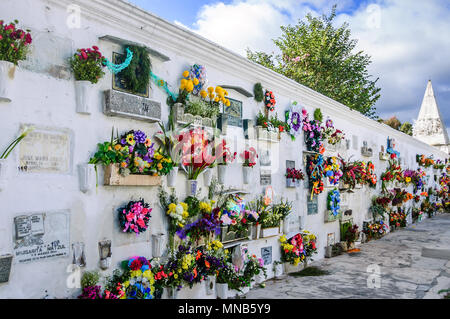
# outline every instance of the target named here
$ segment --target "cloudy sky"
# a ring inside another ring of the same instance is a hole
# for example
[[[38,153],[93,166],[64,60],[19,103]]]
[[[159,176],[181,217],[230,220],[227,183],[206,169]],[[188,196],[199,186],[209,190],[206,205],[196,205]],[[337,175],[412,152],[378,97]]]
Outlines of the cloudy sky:
[[[450,36],[450,0],[339,0],[337,21],[338,26],[345,21],[349,23],[353,38],[358,39],[358,48],[372,56],[372,64],[369,70],[372,75],[380,78],[378,83],[381,88],[381,97],[376,106],[380,117],[385,118],[395,115],[402,121],[413,121],[417,117],[428,79],[432,80],[438,103],[448,131],[450,132]],[[132,3],[178,25],[183,26],[223,46],[244,56],[246,48],[268,52],[276,51],[271,39],[281,36],[280,25],[294,24],[309,12],[315,15],[328,13],[334,2],[325,0],[199,0],[191,1],[169,0],[127,0]]]

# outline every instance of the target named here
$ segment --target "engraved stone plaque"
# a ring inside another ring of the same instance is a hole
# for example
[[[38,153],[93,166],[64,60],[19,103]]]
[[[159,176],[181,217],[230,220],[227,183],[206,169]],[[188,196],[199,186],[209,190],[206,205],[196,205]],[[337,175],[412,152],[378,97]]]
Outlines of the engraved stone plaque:
[[[312,201],[310,196],[307,196],[307,214],[310,215],[317,214],[318,212],[318,196],[313,196],[313,197]]]
[[[18,216],[14,218],[14,226],[13,230],[14,234],[14,252],[15,262],[20,263],[25,263],[37,261],[41,261],[46,259],[58,257],[65,257],[69,255],[69,211],[58,211],[56,212],[45,212],[27,215]]]
[[[142,97],[113,90],[108,90],[104,92],[105,97],[103,113],[109,116],[116,116],[152,122],[161,121],[161,103]]]
[[[33,173],[47,173],[66,174],[70,173],[72,160],[71,151],[71,133],[67,130],[47,128],[36,128],[25,137],[20,144],[19,155],[20,160],[19,164],[19,168],[22,172]]]
[[[272,246],[267,246],[269,247],[265,247],[261,248],[261,255],[264,262],[264,265],[268,265],[272,263]]]
[[[0,283],[4,283],[9,281],[9,279],[11,268],[12,260],[13,256],[11,254],[7,254],[7,255],[0,256]]]
[[[272,182],[271,177],[271,171],[269,170],[265,170],[261,169],[260,174],[260,185],[271,185]]]

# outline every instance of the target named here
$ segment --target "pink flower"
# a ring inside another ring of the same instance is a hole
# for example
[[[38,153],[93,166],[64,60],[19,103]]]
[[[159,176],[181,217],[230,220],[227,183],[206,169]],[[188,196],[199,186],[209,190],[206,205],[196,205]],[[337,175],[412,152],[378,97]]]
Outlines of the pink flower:
[[[31,44],[32,42],[32,38],[30,33],[27,33],[25,39],[25,43],[27,44]]]
[[[4,28],[5,31],[12,30],[12,33],[15,29],[15,26],[12,24],[9,25]]]
[[[81,54],[84,60],[85,58],[85,61],[88,57],[85,51],[81,51]]]
[[[4,39],[3,38],[2,34],[1,36],[0,34],[0,40]]]
[[[96,51],[97,51],[100,49],[96,46],[91,47]]]

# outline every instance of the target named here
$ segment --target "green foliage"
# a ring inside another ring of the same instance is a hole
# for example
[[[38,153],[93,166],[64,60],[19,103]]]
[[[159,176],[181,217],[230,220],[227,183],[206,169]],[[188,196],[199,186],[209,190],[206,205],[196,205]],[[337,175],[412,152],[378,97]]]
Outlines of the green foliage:
[[[274,40],[275,45],[280,49],[282,55],[275,55],[262,52],[252,52],[247,49],[247,58],[251,60],[288,77],[354,109],[371,118],[376,118],[374,105],[380,97],[380,88],[375,87],[378,79],[372,80],[367,69],[372,59],[361,51],[353,53],[358,41],[350,38],[351,34],[347,22],[337,28],[332,25],[337,14],[334,6],[329,16],[314,17],[310,14],[306,14],[306,20],[300,20],[296,25],[281,26],[282,36]]]
[[[262,102],[264,99],[264,94],[263,89],[261,83],[256,83],[254,86],[254,99],[258,102]]]
[[[323,118],[323,115],[320,108],[316,108],[318,109],[315,109],[314,114],[314,119],[317,121],[322,122]]]
[[[15,21],[5,25],[3,20],[0,20],[0,61],[7,61],[17,65],[18,61],[25,60],[29,51],[29,46],[32,41],[30,30],[25,31],[17,28],[18,20],[13,20]]]
[[[149,86],[151,69],[152,67],[149,55],[145,47],[135,46],[129,46],[130,51],[133,53],[133,58],[129,66],[117,74],[125,81],[124,85],[126,89],[135,93],[146,91],[147,87]]]
[[[401,126],[399,130],[404,133],[411,136],[413,135],[413,128],[412,124],[408,122],[404,122]]]
[[[186,103],[187,104],[184,111],[195,116],[198,115],[202,117],[209,118],[216,118],[220,112],[220,109],[219,104],[211,104],[203,100],[199,99],[193,99]]]
[[[91,286],[95,286],[99,282],[100,276],[98,272],[96,271],[88,271],[84,272],[82,277],[81,280],[81,287],[83,288]]]
[[[189,217],[193,217],[198,215],[201,212],[199,206],[200,202],[197,198],[193,196],[190,196],[185,199],[185,202],[188,206]]]
[[[112,143],[110,142],[105,142],[102,144],[103,143],[98,143],[98,150],[92,158],[90,159],[89,164],[101,164],[106,166],[112,164],[116,163],[120,163],[123,160],[124,156],[119,152],[114,151],[112,148]]]

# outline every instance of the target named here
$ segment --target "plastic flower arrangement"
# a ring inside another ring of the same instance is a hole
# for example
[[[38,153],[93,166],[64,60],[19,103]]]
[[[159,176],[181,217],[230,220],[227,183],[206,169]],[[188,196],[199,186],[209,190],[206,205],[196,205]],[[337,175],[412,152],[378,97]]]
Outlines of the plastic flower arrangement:
[[[344,235],[344,238],[347,243],[348,246],[358,240],[359,236],[358,226],[355,224],[354,223],[351,227],[347,228],[347,229]]]
[[[349,185],[350,189],[354,189],[357,184],[366,184],[366,163],[361,161],[347,162],[340,158],[343,175],[341,178],[345,184]]]
[[[331,119],[327,119],[325,123],[325,126],[323,134],[323,138],[331,145],[337,145],[342,140],[345,138],[345,134],[342,131],[335,128],[332,120]]]
[[[182,202],[178,203],[170,203],[168,206],[167,214],[171,219],[171,225],[170,229],[171,229],[173,234],[177,229],[183,228],[185,224],[187,218],[189,217],[188,206],[186,203]]]
[[[389,165],[384,173],[381,174],[382,186],[382,190],[385,191],[386,189],[386,183],[388,182],[395,181],[402,182],[404,179],[403,172],[401,166],[394,160],[389,160]]]
[[[235,194],[236,195],[230,195],[226,201],[221,214],[220,221],[221,225],[230,226],[239,226],[239,224],[244,217],[245,206],[245,202],[239,195]]]
[[[309,185],[311,193],[311,200],[314,196],[322,193],[324,189],[324,184],[322,180],[325,161],[322,155],[308,155],[307,158],[307,165],[306,169],[309,180]]]
[[[126,269],[127,269],[129,276],[124,282],[120,284],[119,295],[121,299],[153,299],[155,290],[154,283],[154,275],[151,269],[151,265],[149,261],[144,257],[135,256],[128,260]]]
[[[192,223],[185,226],[177,231],[178,237],[182,239],[189,237],[189,241],[198,243],[202,238],[209,240],[212,235],[220,235],[220,209],[217,208],[213,209],[211,208],[211,204],[206,202],[199,202],[199,208],[202,214],[202,217]]]
[[[246,258],[246,262],[243,271],[243,275],[242,275],[244,279],[248,284],[249,287],[252,281],[254,281],[254,277],[262,273],[262,275],[263,273],[265,278],[267,278],[267,273],[265,268],[263,259],[261,258],[256,257],[256,255],[251,255],[247,254]]]
[[[229,107],[231,104],[230,100],[227,98],[228,94],[227,90],[226,90],[219,86],[214,87],[208,87],[207,91],[203,90],[200,91],[200,95],[202,99],[208,103],[211,108],[216,108],[220,110],[220,108],[221,104],[225,109],[225,107]]]
[[[214,240],[214,241],[207,243],[205,247],[202,247],[197,250],[196,257],[196,261],[198,272],[207,276],[217,276],[217,272],[218,273],[227,267],[226,261],[228,257],[227,251],[223,248],[223,244],[218,240]]]
[[[196,180],[200,173],[208,167],[212,166],[217,158],[223,154],[220,152],[216,152],[216,156],[211,155],[212,151],[211,145],[211,141],[208,137],[208,133],[202,129],[198,128],[191,129],[181,134],[178,139],[180,141],[182,150],[182,159],[181,163],[183,168],[186,172],[189,180]]]
[[[266,90],[264,96],[264,103],[267,110],[271,112],[275,110],[275,106],[276,102],[275,97],[272,91],[270,91]]]
[[[14,22],[7,24],[2,20],[0,20],[0,61],[7,61],[12,63],[18,66],[18,61],[25,60],[31,43],[32,43],[32,38],[29,30],[24,31],[16,26],[19,22],[18,20],[14,20]]]
[[[393,211],[390,212],[389,216],[390,226],[405,227],[406,227],[406,220],[407,216],[400,208],[397,212]]]
[[[301,169],[298,169],[298,170],[294,168],[288,168],[286,169],[286,173],[285,175],[287,179],[292,179],[295,183],[295,181],[304,180],[304,175]]]
[[[322,143],[323,137],[323,129],[321,126],[319,121],[315,120],[309,120],[309,116],[306,110],[304,108],[302,111],[302,127],[304,132],[305,142],[308,151],[311,151],[323,154],[325,150]]]
[[[327,209],[330,210],[335,217],[339,215],[340,209],[340,204],[341,200],[340,198],[340,194],[339,190],[335,189],[328,193],[327,200]]]
[[[102,144],[98,144],[98,151],[89,161],[90,164],[96,164],[100,163],[104,165],[114,164],[116,163],[120,164],[120,173],[125,176],[131,174],[138,174],[155,175],[157,174],[152,167],[154,152],[154,145],[144,132],[132,130],[121,136],[115,139],[112,137],[111,142],[106,142]]]
[[[104,75],[103,69],[106,65],[106,59],[99,50],[98,46],[93,46],[92,48],[82,49],[78,49],[69,62],[76,81],[89,81],[94,84],[98,82]]]
[[[137,201],[131,201],[125,206],[119,209],[119,222],[123,232],[136,233],[138,236],[141,232],[145,232],[147,230],[149,221],[151,216],[152,208],[150,208],[149,204],[145,203],[143,199]]]
[[[368,224],[367,223],[363,229],[363,231],[367,236],[368,240],[375,239],[377,239],[384,235],[387,231],[388,230],[388,226],[382,221],[377,221],[379,222],[375,222]]]
[[[301,235],[302,234],[298,234],[291,238],[292,239],[287,240],[285,235],[281,236],[280,240],[282,252],[281,261],[292,264],[296,266],[301,262],[303,262],[306,258],[306,254],[303,243],[303,239]]]
[[[175,100],[172,96],[169,95],[167,99],[167,103],[170,107],[176,103],[180,103],[184,105],[186,105],[186,104],[189,99],[190,94],[194,91],[194,87],[200,84],[199,79],[193,76],[192,76],[190,72],[188,70],[184,70],[182,74],[182,78],[180,81],[179,89],[178,91],[178,95]]]
[[[445,163],[444,163],[439,159],[437,160],[436,160],[434,165],[433,166],[434,170],[435,169],[441,170],[445,168]]]
[[[416,160],[419,165],[419,166],[423,166],[427,168],[434,165],[435,163],[435,161],[431,158],[432,157],[428,158],[424,155],[421,155],[417,154],[416,156]]]
[[[152,167],[157,173],[157,175],[162,176],[169,174],[172,169],[173,169],[174,165],[171,158],[167,156],[163,155],[163,153],[161,149],[159,149],[159,150],[155,152],[153,159]]]
[[[375,167],[374,165],[370,160],[367,164],[366,168],[365,181],[371,188],[376,188],[377,182],[377,177],[375,171]]]
[[[196,257],[198,256],[198,252],[194,251],[189,245],[179,245],[177,251],[171,256],[169,258],[164,268],[165,273],[168,274],[165,284],[167,287],[171,287],[181,289],[184,285],[188,285],[191,289],[194,284],[203,281],[207,277],[203,274],[199,273],[196,261]]]
[[[215,152],[215,153],[217,157],[217,163],[220,165],[227,165],[233,162],[236,158],[237,152],[232,153],[230,149],[227,145],[226,141],[222,139],[222,142],[216,147]]]
[[[394,188],[391,192],[393,194],[392,205],[393,206],[399,206],[407,202],[412,199],[413,199],[413,195],[404,190],[398,188]]]
[[[254,167],[256,164],[256,160],[258,157],[258,155],[255,148],[254,147],[250,147],[247,151],[247,149],[243,151],[244,152],[240,154],[240,156],[243,160],[243,166],[246,167]]]
[[[331,185],[338,185],[339,181],[343,174],[342,169],[341,171],[340,166],[338,158],[334,157],[331,157],[326,160],[324,167],[323,173],[325,178],[329,178],[328,179]]]
[[[301,134],[302,130],[302,109],[299,105],[298,102],[294,101],[291,106],[289,110],[285,112],[286,121],[288,125],[289,129],[288,133],[291,135],[292,140],[295,140],[296,137]]]

